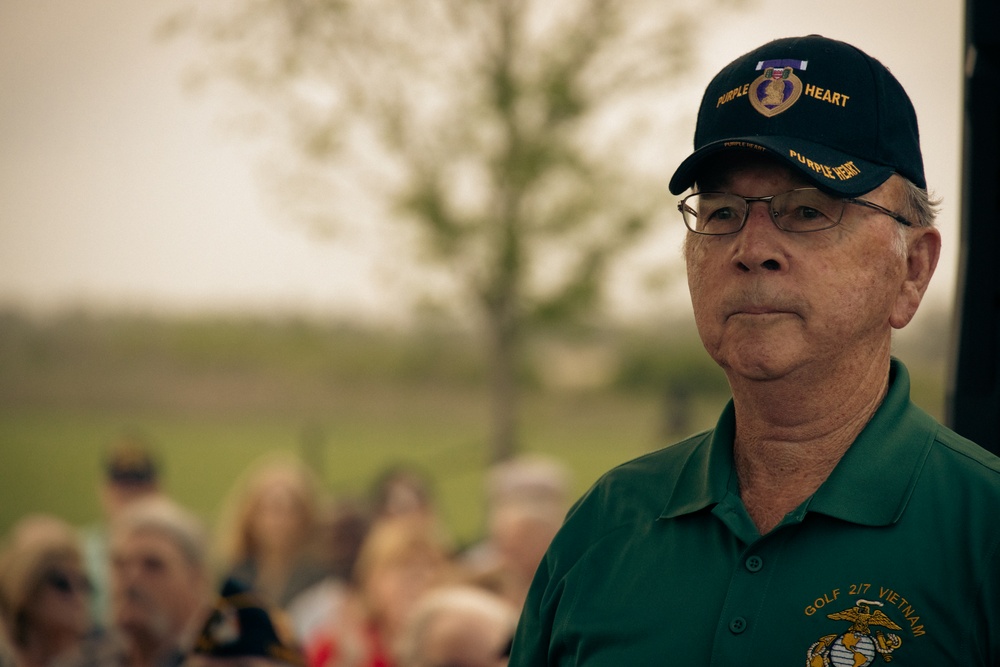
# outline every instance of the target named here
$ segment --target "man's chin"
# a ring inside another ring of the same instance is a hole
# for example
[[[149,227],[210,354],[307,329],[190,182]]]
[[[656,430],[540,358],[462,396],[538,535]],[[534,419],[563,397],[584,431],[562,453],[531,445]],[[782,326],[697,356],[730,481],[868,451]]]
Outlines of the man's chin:
[[[724,355],[719,355],[716,360],[730,379],[731,383],[735,381],[768,382],[782,379],[786,377],[795,369],[796,365],[787,350],[777,349],[772,349],[765,345],[758,345],[749,347],[735,353]]]

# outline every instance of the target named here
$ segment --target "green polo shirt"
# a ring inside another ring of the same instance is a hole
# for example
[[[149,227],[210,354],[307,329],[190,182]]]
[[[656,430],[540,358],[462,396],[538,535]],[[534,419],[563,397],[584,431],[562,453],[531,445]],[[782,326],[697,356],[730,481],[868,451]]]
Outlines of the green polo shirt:
[[[909,376],[903,364],[893,359],[888,396],[825,483],[775,529],[761,537],[739,497],[732,452],[735,425],[732,403],[724,410],[715,429],[618,467],[603,476],[573,508],[538,569],[521,616],[510,665],[516,667],[548,665],[813,666],[860,666],[891,661],[895,665],[1000,665],[1000,459],[947,429],[909,401]]]

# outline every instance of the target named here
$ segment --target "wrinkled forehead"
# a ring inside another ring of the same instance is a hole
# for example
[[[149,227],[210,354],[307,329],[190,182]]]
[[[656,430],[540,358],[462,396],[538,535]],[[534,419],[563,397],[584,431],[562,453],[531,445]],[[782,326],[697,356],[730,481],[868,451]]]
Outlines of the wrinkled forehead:
[[[140,529],[118,534],[113,540],[111,546],[111,553],[113,558],[126,561],[157,561],[167,565],[182,565],[187,566],[191,564],[184,551],[169,535],[155,529]]]

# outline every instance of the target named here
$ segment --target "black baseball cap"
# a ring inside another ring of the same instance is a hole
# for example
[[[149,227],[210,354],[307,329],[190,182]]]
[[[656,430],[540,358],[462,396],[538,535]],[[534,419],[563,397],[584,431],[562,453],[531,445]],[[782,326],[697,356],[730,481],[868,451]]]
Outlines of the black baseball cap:
[[[105,477],[106,481],[116,485],[125,486],[148,486],[157,484],[159,477],[158,465],[151,445],[145,437],[137,433],[127,433],[118,440],[107,454],[105,461]]]
[[[867,193],[885,182],[895,171],[921,188],[926,188],[916,115],[910,99],[898,81],[882,63],[852,45],[817,35],[778,39],[749,52],[726,66],[707,86],[700,108],[694,138],[695,152],[682,162],[669,182],[669,189],[676,196],[692,186],[705,159],[721,152],[736,149],[760,151],[782,159],[819,188],[837,195],[851,197]]]

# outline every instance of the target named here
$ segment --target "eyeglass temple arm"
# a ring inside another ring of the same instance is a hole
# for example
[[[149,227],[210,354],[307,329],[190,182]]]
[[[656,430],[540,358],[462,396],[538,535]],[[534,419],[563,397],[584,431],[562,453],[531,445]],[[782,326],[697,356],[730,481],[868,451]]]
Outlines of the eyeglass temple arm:
[[[846,198],[844,201],[876,210],[885,214],[902,224],[911,228],[914,224],[899,214],[891,210],[869,201],[855,198]]]

